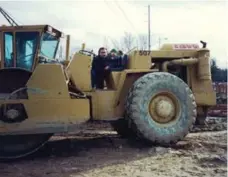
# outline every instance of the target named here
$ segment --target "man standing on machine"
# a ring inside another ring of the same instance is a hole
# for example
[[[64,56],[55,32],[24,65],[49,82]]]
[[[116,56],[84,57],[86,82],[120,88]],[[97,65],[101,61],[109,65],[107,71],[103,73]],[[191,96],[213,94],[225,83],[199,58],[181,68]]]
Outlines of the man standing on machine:
[[[92,70],[94,74],[92,79],[94,79],[95,87],[98,89],[104,89],[104,82],[105,80],[107,84],[107,82],[111,71],[110,70],[110,66],[108,64],[108,59],[107,57],[108,53],[106,48],[102,47],[98,50],[98,56],[95,57],[92,62]]]

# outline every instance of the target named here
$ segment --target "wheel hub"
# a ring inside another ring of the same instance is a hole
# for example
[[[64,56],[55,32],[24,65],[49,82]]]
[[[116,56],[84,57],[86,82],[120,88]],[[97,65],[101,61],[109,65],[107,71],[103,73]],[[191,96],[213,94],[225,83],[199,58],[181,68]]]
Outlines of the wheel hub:
[[[163,101],[162,99],[156,103],[156,111],[159,116],[164,118],[168,117],[173,116],[174,112],[175,112],[175,108],[172,102],[166,99],[166,100],[164,99]]]
[[[12,104],[6,104],[2,105],[3,115],[0,119],[1,120],[4,122],[8,123],[12,123],[21,122],[28,118],[24,107],[23,104],[19,103],[16,103]],[[24,87],[22,87],[7,95],[4,99],[7,100],[16,99],[14,100],[23,99],[27,99],[27,95],[26,88]]]
[[[20,114],[18,110],[14,109],[10,109],[6,111],[6,114],[7,118],[11,119],[15,119],[15,118],[19,117]]]
[[[149,107],[149,111],[152,119],[159,123],[167,123],[175,119],[177,116],[179,108],[178,102],[176,98],[170,93],[161,93],[159,94],[158,94],[154,97],[151,100]]]

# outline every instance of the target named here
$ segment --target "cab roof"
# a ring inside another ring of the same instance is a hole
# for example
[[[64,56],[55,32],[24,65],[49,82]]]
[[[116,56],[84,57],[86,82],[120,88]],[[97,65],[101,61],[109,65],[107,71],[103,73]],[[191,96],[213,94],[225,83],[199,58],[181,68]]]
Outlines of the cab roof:
[[[8,26],[4,25],[0,26],[0,31],[16,30],[41,30],[48,31],[49,28],[51,28],[53,32],[57,33],[59,37],[64,36],[64,33],[58,30],[50,25],[46,24],[42,24],[44,25],[26,25],[12,26]]]

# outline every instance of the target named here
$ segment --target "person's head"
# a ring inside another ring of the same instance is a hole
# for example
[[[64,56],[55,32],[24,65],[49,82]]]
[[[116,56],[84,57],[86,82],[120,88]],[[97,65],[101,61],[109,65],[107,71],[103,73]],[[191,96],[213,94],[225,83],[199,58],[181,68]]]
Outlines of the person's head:
[[[112,49],[110,52],[111,56],[116,56],[117,52],[115,49]]]
[[[105,47],[101,47],[100,49],[99,47],[98,54],[100,57],[106,57],[107,55],[107,49]]]
[[[123,51],[119,50],[118,53],[119,56],[122,56],[123,55]]]

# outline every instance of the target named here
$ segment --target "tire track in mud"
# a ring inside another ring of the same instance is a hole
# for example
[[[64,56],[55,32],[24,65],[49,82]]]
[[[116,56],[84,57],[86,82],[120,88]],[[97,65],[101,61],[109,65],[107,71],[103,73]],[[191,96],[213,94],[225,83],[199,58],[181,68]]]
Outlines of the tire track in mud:
[[[227,153],[226,131],[195,133],[190,133],[184,140],[169,148],[159,147],[148,147],[136,141],[131,141],[119,138],[117,134],[113,131],[99,132],[95,132],[91,129],[90,131],[82,133],[65,135],[54,136],[47,144],[36,153],[28,157],[8,163],[0,163],[0,176],[9,177],[40,176],[45,177],[47,176],[52,177],[86,176],[132,176],[136,175],[136,173],[132,175],[128,173],[134,169],[144,169],[143,164],[150,169],[154,169],[154,173],[150,172],[144,170],[145,175],[152,174],[150,176],[163,174],[167,177],[167,174],[173,174],[177,177],[181,176],[182,171],[187,175],[194,176],[200,175],[201,176],[205,175],[210,177],[218,175],[222,177],[227,175],[226,166],[227,162],[226,151]],[[170,167],[165,168],[162,164],[157,168],[156,164],[162,163],[166,163],[161,159],[168,158],[167,163]],[[178,163],[182,164],[183,162],[187,164],[189,163],[190,168],[178,167]],[[167,172],[168,169],[175,169],[177,172]],[[189,159],[188,163],[183,159]],[[197,168],[199,172],[194,172]]]

